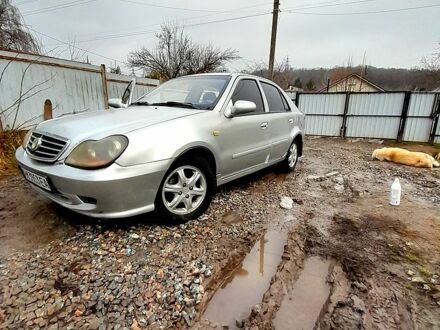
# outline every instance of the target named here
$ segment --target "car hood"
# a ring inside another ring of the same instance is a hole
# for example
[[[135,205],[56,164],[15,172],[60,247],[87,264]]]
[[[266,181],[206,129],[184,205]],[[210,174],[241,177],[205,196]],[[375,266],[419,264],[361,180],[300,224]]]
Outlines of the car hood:
[[[37,127],[37,131],[44,132],[70,139],[72,142],[81,141],[85,139],[99,139],[109,135],[122,134],[138,129],[146,127],[179,118],[198,114],[205,111],[198,110],[168,107],[142,106],[133,106],[128,108],[124,108],[93,111],[59,117],[55,119],[40,123]]]

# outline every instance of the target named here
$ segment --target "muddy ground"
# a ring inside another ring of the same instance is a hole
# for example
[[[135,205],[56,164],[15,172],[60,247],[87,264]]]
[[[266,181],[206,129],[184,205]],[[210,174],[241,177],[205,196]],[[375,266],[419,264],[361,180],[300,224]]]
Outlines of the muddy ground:
[[[0,328],[92,328],[197,328],[312,329],[440,329],[440,170],[419,169],[370,160],[371,151],[380,146],[374,142],[317,138],[306,140],[304,155],[295,172],[287,175],[271,168],[220,188],[209,210],[198,219],[181,226],[164,223],[153,214],[114,221],[98,221],[69,212],[40,197],[18,176],[0,177]],[[402,204],[398,207],[388,206],[388,192],[394,177],[399,177],[402,185]],[[279,204],[284,195],[295,201],[292,210],[282,209]],[[410,145],[411,150],[431,151],[425,146]]]

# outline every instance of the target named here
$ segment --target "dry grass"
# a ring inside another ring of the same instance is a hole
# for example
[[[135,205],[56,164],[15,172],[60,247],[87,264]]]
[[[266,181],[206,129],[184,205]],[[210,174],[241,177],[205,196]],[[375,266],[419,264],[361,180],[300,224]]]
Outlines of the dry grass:
[[[8,131],[0,132],[0,176],[11,175],[16,174],[18,170],[14,155],[16,150],[21,144],[24,137],[27,132],[23,130],[17,131]]]

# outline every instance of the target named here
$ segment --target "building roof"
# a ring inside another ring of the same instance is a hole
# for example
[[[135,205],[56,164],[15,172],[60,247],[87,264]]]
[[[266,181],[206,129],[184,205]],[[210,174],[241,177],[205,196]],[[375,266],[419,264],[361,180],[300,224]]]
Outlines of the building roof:
[[[327,89],[339,84],[344,81],[350,78],[355,78],[361,80],[363,84],[369,85],[370,86],[378,90],[379,91],[385,91],[384,89],[375,84],[363,77],[356,73],[352,73],[332,83],[328,86],[326,86],[320,90],[318,91],[321,92],[325,92]]]

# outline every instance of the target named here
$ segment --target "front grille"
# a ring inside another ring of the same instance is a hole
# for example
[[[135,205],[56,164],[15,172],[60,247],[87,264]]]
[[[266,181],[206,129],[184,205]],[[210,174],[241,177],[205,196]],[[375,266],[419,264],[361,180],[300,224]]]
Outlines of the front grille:
[[[50,135],[46,133],[33,132],[28,142],[26,149],[29,154],[31,158],[42,161],[49,162],[54,162],[68,146],[69,140],[56,136]]]

